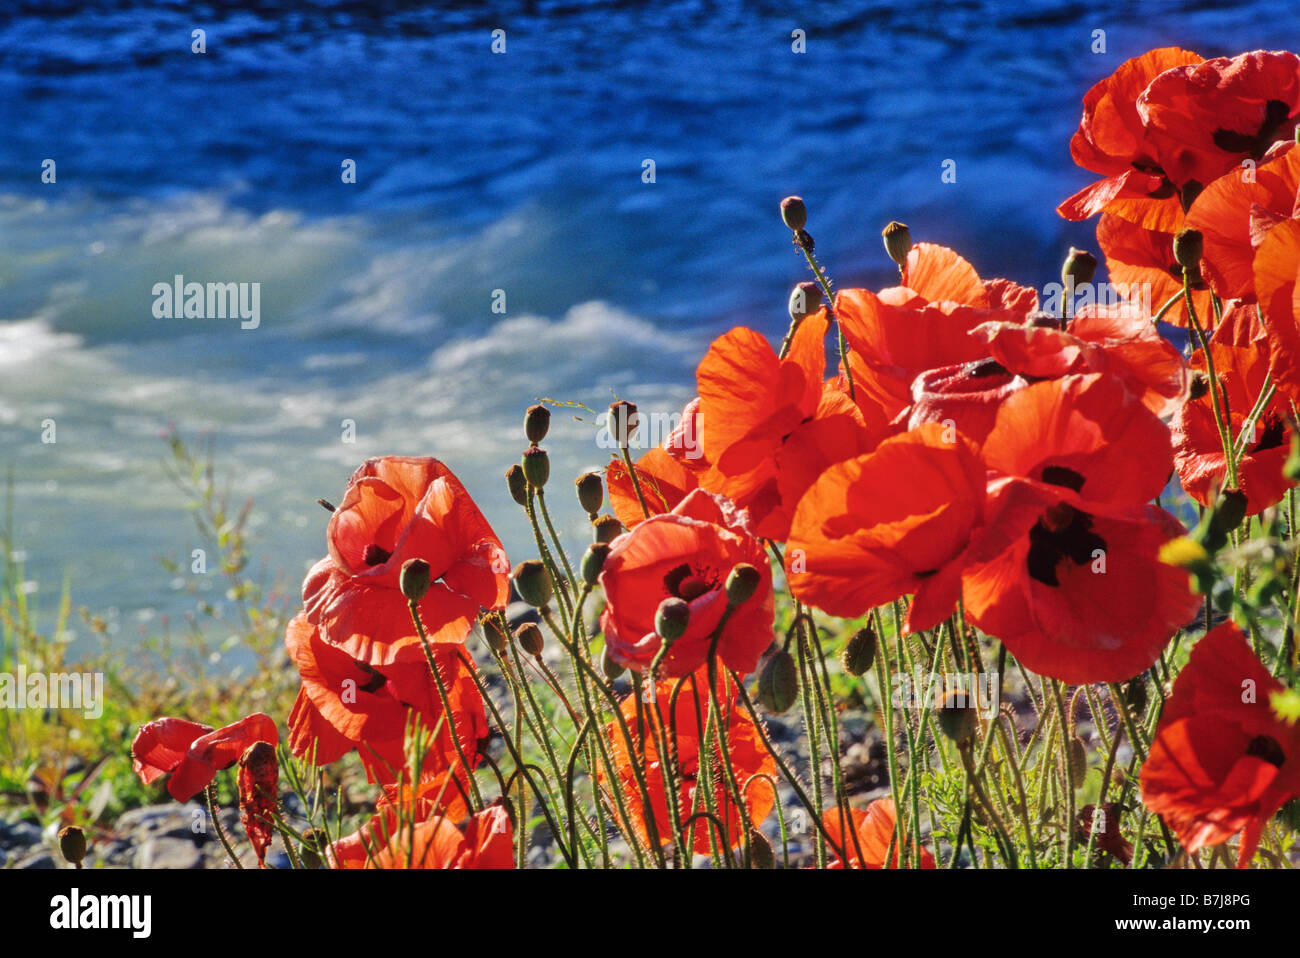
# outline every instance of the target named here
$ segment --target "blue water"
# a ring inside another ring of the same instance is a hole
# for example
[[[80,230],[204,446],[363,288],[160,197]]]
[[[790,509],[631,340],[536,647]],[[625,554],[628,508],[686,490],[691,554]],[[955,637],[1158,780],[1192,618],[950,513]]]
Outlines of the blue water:
[[[160,429],[211,435],[234,496],[258,503],[258,563],[292,581],[324,547],[318,496],[336,499],[351,468],[368,454],[436,454],[458,470],[515,552],[527,541],[499,476],[518,451],[521,409],[541,395],[602,407],[616,395],[665,412],[681,408],[708,340],[738,322],[780,336],[788,287],[807,276],[775,211],[785,193],[805,196],[819,253],[839,285],[883,285],[891,279],[878,231],[890,218],[908,221],[915,237],[955,245],[983,272],[1041,286],[1055,277],[1068,246],[1094,247],[1089,225],[1062,222],[1052,209],[1091,177],[1072,166],[1067,148],[1085,90],[1128,56],[1177,42],[1208,56],[1300,42],[1295,0],[1258,0],[1221,9],[1212,2],[819,3],[801,12],[779,3],[499,3],[428,7],[319,1],[257,4],[7,3],[0,16],[0,466],[14,478],[18,540],[41,607],[49,612],[67,575],[77,603],[107,614],[121,636],[194,609],[194,598],[160,569],[158,556],[185,556],[197,543],[179,495],[162,480]],[[155,320],[151,287],[180,273],[190,280],[262,283],[262,326],[242,331],[234,320]],[[591,427],[558,414],[551,446],[558,481],[605,460]],[[40,182],[43,159],[57,161],[57,183]],[[356,160],[357,183],[340,182],[342,160]],[[206,30],[206,54],[191,53],[192,30]],[[45,419],[57,423],[57,443],[39,441]],[[356,443],[340,441],[342,420],[356,421]],[[793,30],[806,30],[806,53],[792,52]],[[956,183],[941,182],[943,161],[956,161]],[[490,50],[496,28],[505,29],[506,53]],[[491,311],[496,289],[506,292],[506,314]],[[1105,30],[1105,53],[1092,53],[1096,29]],[[642,182],[644,160],[655,161],[655,182]],[[581,539],[576,513],[564,525]]]

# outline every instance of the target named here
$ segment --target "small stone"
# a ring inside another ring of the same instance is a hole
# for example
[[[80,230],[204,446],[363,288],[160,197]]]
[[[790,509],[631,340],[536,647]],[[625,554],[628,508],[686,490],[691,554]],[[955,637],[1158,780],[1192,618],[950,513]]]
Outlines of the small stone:
[[[47,849],[39,849],[32,852],[12,866],[17,869],[56,869],[58,865],[52,853]]]
[[[137,849],[134,858],[133,867],[140,869],[198,869],[203,867],[203,857],[199,849],[192,841],[173,837],[156,837],[149,839]]]

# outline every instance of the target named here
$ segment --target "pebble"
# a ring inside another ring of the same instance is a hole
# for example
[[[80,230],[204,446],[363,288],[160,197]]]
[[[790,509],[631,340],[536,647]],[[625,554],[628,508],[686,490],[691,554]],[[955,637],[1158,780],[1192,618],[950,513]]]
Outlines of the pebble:
[[[198,847],[191,840],[173,837],[164,836],[147,839],[136,851],[132,867],[148,869],[196,869],[204,867],[204,857]]]

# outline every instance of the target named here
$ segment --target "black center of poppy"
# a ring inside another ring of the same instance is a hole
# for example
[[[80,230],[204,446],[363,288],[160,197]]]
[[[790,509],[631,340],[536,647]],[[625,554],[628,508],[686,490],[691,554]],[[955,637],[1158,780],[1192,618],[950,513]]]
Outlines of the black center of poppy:
[[[359,686],[359,690],[368,693],[374,693],[380,690],[385,685],[387,680],[384,675],[364,663],[356,662],[359,668],[369,676],[363,685]]]
[[[1261,734],[1252,739],[1246,750],[1246,754],[1259,759],[1280,768],[1286,760],[1286,756],[1277,740],[1270,736]]]
[[[1043,584],[1055,587],[1060,585],[1056,570],[1058,563],[1067,558],[1081,566],[1091,561],[1096,550],[1106,550],[1106,541],[1092,530],[1092,517],[1063,503],[1050,508],[1030,531],[1030,546],[1027,558],[1027,567],[1030,577]]]
[[[963,372],[967,378],[985,378],[993,376],[1006,374],[1008,370],[994,359],[989,358],[968,363]]]
[[[375,566],[385,564],[391,557],[391,553],[387,550],[375,543],[368,544],[363,553],[363,560],[367,566]]]
[[[689,602],[714,588],[716,583],[696,571],[688,563],[676,567],[666,574],[663,581],[668,594]]]
[[[1055,465],[1050,465],[1043,468],[1041,474],[1042,482],[1070,489],[1076,492],[1081,490],[1086,480],[1084,476],[1076,471],[1067,467]]]
[[[1220,128],[1213,133],[1213,143],[1225,152],[1246,154],[1256,159],[1260,159],[1277,138],[1280,130],[1289,118],[1290,108],[1286,102],[1279,100],[1270,100],[1266,102],[1264,117],[1256,133],[1246,133]]]
[[[1283,446],[1285,429],[1282,419],[1274,412],[1270,411],[1261,418],[1258,423],[1257,440],[1248,450],[1253,453]]]

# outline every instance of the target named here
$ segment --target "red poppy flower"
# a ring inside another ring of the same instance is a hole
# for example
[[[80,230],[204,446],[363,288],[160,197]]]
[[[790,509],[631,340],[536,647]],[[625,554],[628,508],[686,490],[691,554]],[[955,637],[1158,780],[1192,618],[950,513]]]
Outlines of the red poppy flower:
[[[1300,795],[1300,725],[1279,718],[1269,699],[1284,688],[1258,661],[1238,628],[1226,622],[1197,642],[1168,699],[1140,777],[1141,796],[1146,806],[1163,817],[1189,853],[1223,843],[1241,831],[1237,867],[1245,867],[1252,859],[1266,823],[1285,802]]]
[[[492,805],[469,817],[459,825],[449,817],[424,807],[417,808],[418,823],[411,827],[409,809],[404,816],[392,805],[383,803],[367,825],[334,843],[332,860],[338,868],[427,869],[508,869],[514,867],[512,822],[501,805]]]
[[[762,543],[750,533],[748,516],[723,497],[696,489],[669,513],[654,516],[614,540],[599,579],[607,601],[600,622],[612,659],[639,672],[650,666],[662,643],[654,628],[655,613],[664,598],[677,597],[688,601],[691,611],[688,631],[673,643],[661,667],[663,676],[688,675],[706,661],[714,632],[728,606],[724,585],[734,566],[745,562],[757,568],[762,579],[751,599],[737,607],[724,626],[718,646],[719,659],[742,675],[751,672],[771,641],[774,606],[771,571]]]
[[[330,764],[355,748],[371,780],[388,783],[401,779],[406,771],[405,742],[414,714],[426,735],[436,729],[445,711],[425,658],[376,668],[358,661],[323,640],[320,632],[303,614],[290,621],[286,634],[286,644],[303,682],[289,719],[291,749],[296,756],[313,756],[317,765]],[[455,729],[468,760],[474,764],[479,742],[490,734],[482,701],[459,646],[438,643],[431,648],[445,686]],[[449,722],[443,720],[437,741],[426,754],[424,773],[434,773],[459,764]]]
[[[839,808],[828,809],[822,816],[823,823],[834,844],[844,849],[849,868],[876,869],[899,866],[901,852],[895,839],[896,813],[894,802],[889,798],[881,798],[871,802],[865,810],[854,808],[850,809],[852,820],[852,831],[856,832],[857,841],[842,828],[842,813]],[[921,869],[933,869],[937,867],[933,855],[922,845],[921,852]],[[844,868],[844,863],[837,858],[828,866],[832,868]],[[887,864],[891,842],[895,844],[892,860]]]
[[[279,737],[275,722],[265,714],[255,713],[215,731],[208,726],[174,718],[161,718],[142,725],[132,743],[133,769],[146,786],[169,773],[168,791],[177,801],[186,802],[205,789],[215,778],[216,772],[233,766],[250,746],[258,742],[278,743]]]
[[[699,487],[699,476],[661,446],[648,451],[634,463],[638,481],[650,516],[669,512],[692,491]],[[646,518],[625,464],[615,459],[607,466],[605,474],[611,508],[625,528],[632,529]]]
[[[1220,386],[1220,403],[1226,407],[1232,438],[1236,441],[1268,378],[1269,355],[1266,335],[1253,306],[1231,303],[1209,344]],[[1204,395],[1185,404],[1171,422],[1176,467],[1184,492],[1203,506],[1209,506],[1225,479],[1227,466],[1209,391]],[[1237,481],[1248,502],[1247,515],[1254,515],[1281,500],[1292,484],[1281,473],[1289,452],[1291,430],[1287,424],[1288,400],[1279,392],[1256,420],[1253,437],[1237,457]],[[1203,372],[1206,367],[1204,354],[1198,351],[1192,358],[1192,366]]]
[[[433,585],[417,606],[431,642],[460,642],[471,632],[481,608],[503,608],[509,593],[509,563],[497,537],[466,490],[446,466],[432,458],[388,457],[368,460],[353,474],[343,499],[331,517],[328,530],[329,556],[315,565],[303,583],[303,597],[308,618],[321,629],[323,639],[358,661],[374,667],[423,660],[423,652],[399,583],[400,569],[408,559],[421,558],[429,563]]]
[[[990,321],[1022,322],[1038,305],[1034,292],[1002,280],[982,281],[968,262],[946,247],[921,242],[909,254],[905,274],[908,285],[886,289],[877,294],[863,289],[843,289],[836,297],[836,312],[851,350],[850,363],[857,400],[869,422],[876,418],[892,420],[911,405],[913,380],[927,370],[974,362],[987,358],[984,345],[967,334],[979,324]]]
[[[1146,229],[1112,214],[1103,214],[1097,228],[1098,243],[1106,259],[1106,265],[1111,283],[1130,291],[1142,290],[1142,298],[1155,309],[1183,290],[1183,272],[1173,253],[1173,233]],[[1210,291],[1202,276],[1192,281],[1192,298],[1201,329],[1212,329],[1214,325]],[[1180,302],[1170,309],[1163,318],[1168,324],[1187,327],[1186,306]]]
[[[252,846],[260,868],[265,867],[265,851],[270,847],[275,831],[273,820],[278,805],[278,766],[274,747],[265,742],[258,742],[249,747],[239,759],[238,786],[241,822]]]
[[[1269,231],[1257,250],[1254,262],[1255,287],[1268,338],[1270,359],[1270,371],[1277,388],[1293,400],[1300,401],[1300,218],[1282,222]]]
[[[1172,464],[1168,430],[1113,377],[1092,374],[1035,384],[1007,398],[982,449],[988,468],[1030,488],[1040,504],[1037,522],[1013,546],[992,560],[969,568],[962,582],[967,618],[990,635],[998,636],[1025,666],[1042,674],[1076,683],[1125,680],[1153,663],[1169,637],[1195,614],[1199,601],[1190,593],[1185,572],[1157,560],[1161,545],[1186,531],[1169,513],[1145,503],[1161,492]]]
[[[1169,69],[1153,79],[1139,98],[1138,111],[1144,122],[1148,141],[1156,147],[1163,169],[1173,182],[1203,188],[1230,171],[1239,169],[1243,159],[1261,160],[1274,143],[1292,139],[1300,111],[1300,56],[1286,51],[1255,51],[1230,58],[1222,57]]]
[[[799,502],[785,556],[787,580],[795,597],[832,615],[851,618],[910,593],[915,595],[906,620],[909,632],[930,628],[952,613],[961,590],[961,572],[967,564],[997,554],[1033,523],[1034,504],[1008,501],[1002,505],[999,526],[986,528],[986,470],[974,446],[949,428],[935,422],[882,442],[876,450],[827,469]]]
[[[1272,228],[1280,223],[1300,216],[1300,152],[1289,142],[1270,154],[1272,158],[1258,167],[1253,176],[1230,174],[1215,180],[1197,199],[1188,213],[1186,226],[1202,233],[1204,252],[1202,270],[1207,284],[1223,299],[1240,299],[1248,303],[1256,302],[1253,264],[1256,251]]]
[[[1117,378],[1154,413],[1162,418],[1173,414],[1185,401],[1191,381],[1188,363],[1179,350],[1159,334],[1146,311],[1133,303],[1082,305],[1063,331],[1055,321],[1031,322],[1026,324],[992,323],[977,327],[972,334],[986,342],[993,359],[1004,369],[1003,378],[1014,373],[1035,380],[1059,378],[1068,374],[1107,373]],[[957,420],[964,433],[979,442],[992,426],[990,421],[979,436]],[[996,402],[986,416],[996,414]]]
[[[644,746],[638,735],[637,702],[629,696],[620,707],[632,739],[628,740],[617,721],[605,725],[605,733],[611,744],[611,759],[626,801],[632,831],[648,844],[650,837],[643,797],[632,767],[635,760],[644,771],[656,834],[661,845],[672,844],[672,822],[659,743],[659,727],[677,760],[672,775],[678,787],[677,804],[681,824],[706,807],[703,794],[698,794],[701,762],[700,736],[706,725],[709,708],[707,668],[685,678],[656,682],[653,704],[641,704],[646,726]],[[710,762],[714,808],[726,829],[725,844],[733,849],[741,843],[744,828],[756,827],[769,815],[776,801],[770,780],[758,776],[777,776],[778,769],[748,712],[737,705],[737,690],[726,673],[719,673],[719,696],[728,753],[745,803],[744,820],[725,780],[719,757],[706,749],[706,761]],[[710,834],[717,840],[717,830],[701,818],[688,827],[687,845],[700,854],[710,853]],[[598,768],[598,777],[606,791],[609,786],[604,772]],[[670,722],[668,718],[673,696],[680,684]]]
[[[1200,56],[1182,49],[1171,47],[1152,50],[1121,65],[1113,74],[1090,88],[1084,99],[1084,112],[1079,128],[1070,142],[1071,153],[1077,165],[1105,176],[1062,203],[1057,212],[1069,220],[1083,220],[1107,211],[1141,226],[1172,233],[1181,227],[1182,210],[1177,193],[1183,182],[1171,180],[1158,147],[1149,139],[1145,121],[1138,109],[1139,98],[1156,77],[1173,68],[1203,62]]]
[[[994,358],[984,359],[932,369],[918,375],[912,385],[912,404],[908,412],[907,427],[912,430],[926,423],[952,424],[965,437],[978,444],[983,441],[995,423],[998,410],[1005,397],[1029,384],[1024,377],[1009,370]],[[976,332],[992,326],[1020,329],[1016,323],[986,323],[976,328]]]

